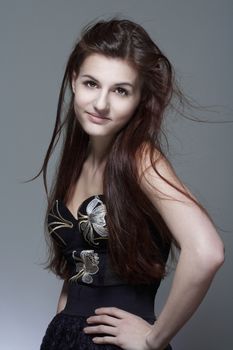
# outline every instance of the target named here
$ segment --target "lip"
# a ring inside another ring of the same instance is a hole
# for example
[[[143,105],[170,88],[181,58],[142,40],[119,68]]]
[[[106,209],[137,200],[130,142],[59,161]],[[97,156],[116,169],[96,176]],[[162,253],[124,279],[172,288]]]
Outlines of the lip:
[[[87,112],[88,114],[94,117],[101,119],[108,119],[110,118],[103,117],[99,115]]]
[[[99,124],[104,122],[105,120],[109,120],[109,118],[102,117],[98,115],[87,112],[87,113],[90,117],[91,121],[92,121]]]

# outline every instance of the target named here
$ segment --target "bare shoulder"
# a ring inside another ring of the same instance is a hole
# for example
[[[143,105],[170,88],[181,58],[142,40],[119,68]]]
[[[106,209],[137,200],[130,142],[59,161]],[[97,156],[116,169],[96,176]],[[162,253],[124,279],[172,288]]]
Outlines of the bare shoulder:
[[[139,177],[139,182],[142,189],[150,198],[157,201],[158,206],[161,201],[171,199],[182,200],[193,204],[193,201],[188,199],[185,194],[189,195],[196,200],[197,200],[187,187],[178,176],[173,166],[169,160],[158,150],[155,147],[150,155],[149,147],[144,146],[137,160],[137,166]]]

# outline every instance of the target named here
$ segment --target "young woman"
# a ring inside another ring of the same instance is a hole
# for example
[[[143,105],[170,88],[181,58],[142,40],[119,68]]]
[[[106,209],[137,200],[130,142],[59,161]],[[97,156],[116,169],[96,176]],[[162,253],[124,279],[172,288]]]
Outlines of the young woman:
[[[204,297],[216,272],[224,262],[224,249],[223,244],[208,213],[177,176],[172,166],[163,152],[160,141],[161,124],[174,96],[183,97],[175,82],[173,69],[169,61],[141,26],[129,20],[115,18],[90,24],[84,29],[68,60],[59,98],[56,124],[40,175],[43,170],[46,191],[48,195],[46,179],[47,163],[62,133],[64,140],[54,181],[48,196],[48,206],[45,225],[51,246],[47,267],[64,280],[56,314],[48,326],[40,350],[91,349],[124,349],[128,350],[171,349],[169,342],[194,313]],[[161,281],[166,276],[168,255],[172,247],[176,247],[180,252],[170,293],[160,315],[154,316],[154,298]]]

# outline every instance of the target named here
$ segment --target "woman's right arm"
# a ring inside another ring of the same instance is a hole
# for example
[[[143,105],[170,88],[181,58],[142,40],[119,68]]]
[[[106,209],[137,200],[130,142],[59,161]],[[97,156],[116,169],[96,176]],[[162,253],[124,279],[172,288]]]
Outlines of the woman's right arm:
[[[62,311],[65,307],[67,300],[68,285],[68,281],[66,280],[65,279],[63,285],[59,298],[57,308],[57,314]]]

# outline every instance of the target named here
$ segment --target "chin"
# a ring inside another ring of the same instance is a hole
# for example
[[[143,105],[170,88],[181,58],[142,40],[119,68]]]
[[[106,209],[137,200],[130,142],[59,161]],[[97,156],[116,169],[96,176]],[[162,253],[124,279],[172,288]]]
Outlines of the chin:
[[[81,127],[85,132],[87,134],[90,136],[94,136],[107,137],[111,136],[113,137],[118,133],[120,129],[124,127],[124,126],[119,127],[114,130],[108,127],[106,126],[108,125],[99,125],[87,122],[82,120],[78,120],[79,123]]]
[[[108,136],[111,134],[103,130],[93,130],[93,128],[83,127],[83,130],[90,136]]]

